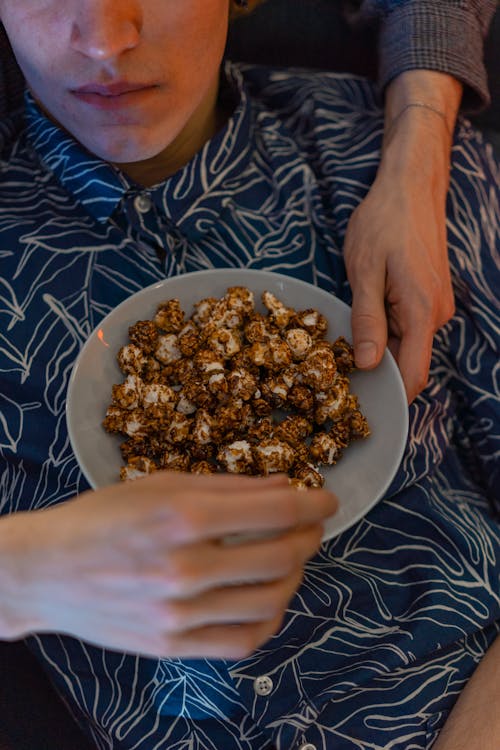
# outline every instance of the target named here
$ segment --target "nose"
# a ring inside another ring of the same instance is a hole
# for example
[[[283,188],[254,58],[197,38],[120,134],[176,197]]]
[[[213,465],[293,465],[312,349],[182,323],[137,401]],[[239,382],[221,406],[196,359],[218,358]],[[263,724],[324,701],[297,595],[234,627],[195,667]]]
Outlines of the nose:
[[[71,28],[71,45],[74,50],[89,58],[101,61],[115,58],[124,52],[137,46],[140,40],[143,22],[140,4],[137,0],[78,0]]]

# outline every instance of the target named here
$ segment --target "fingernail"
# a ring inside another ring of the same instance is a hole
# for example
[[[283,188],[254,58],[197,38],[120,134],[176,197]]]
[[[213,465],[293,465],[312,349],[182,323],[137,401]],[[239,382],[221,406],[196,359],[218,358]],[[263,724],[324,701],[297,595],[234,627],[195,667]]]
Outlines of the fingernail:
[[[358,367],[363,368],[369,367],[376,364],[377,348],[374,342],[366,341],[367,342],[362,342],[355,347],[355,362]]]

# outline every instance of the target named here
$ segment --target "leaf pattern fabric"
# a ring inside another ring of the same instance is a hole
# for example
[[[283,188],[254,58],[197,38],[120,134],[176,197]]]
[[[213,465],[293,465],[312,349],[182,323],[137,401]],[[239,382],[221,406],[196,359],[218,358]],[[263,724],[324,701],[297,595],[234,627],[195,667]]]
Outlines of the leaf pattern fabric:
[[[239,662],[143,658],[111,652],[60,634],[30,636],[29,643],[82,726],[101,750],[286,750],[309,743],[319,750],[406,750],[430,747],[458,694],[500,628],[500,533],[492,510],[499,488],[498,306],[500,227],[500,170],[491,150],[465,119],[456,128],[448,206],[448,242],[456,295],[456,315],[436,336],[429,385],[410,407],[410,434],[403,461],[386,496],[354,527],[327,543],[306,567],[303,584],[290,604],[281,632],[250,657]],[[66,388],[76,356],[92,330],[113,307],[134,292],[166,276],[216,267],[262,268],[301,278],[351,301],[341,252],[348,219],[373,182],[380,156],[383,116],[376,90],[365,79],[328,73],[277,70],[227,63],[225,75],[235,108],[226,126],[184,168],[161,184],[144,191],[113,167],[94,158],[46,118],[27,94],[24,119],[3,125],[0,202],[0,510],[5,513],[46,508],[88,489],[68,441],[65,417]],[[272,687],[267,696],[256,693],[255,680],[265,675]],[[151,210],[137,211],[137,195],[150,198]]]

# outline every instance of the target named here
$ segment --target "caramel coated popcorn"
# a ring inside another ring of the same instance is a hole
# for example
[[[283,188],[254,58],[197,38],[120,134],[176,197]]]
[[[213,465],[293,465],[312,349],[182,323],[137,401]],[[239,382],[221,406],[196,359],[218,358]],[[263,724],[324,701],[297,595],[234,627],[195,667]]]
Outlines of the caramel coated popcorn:
[[[310,308],[300,312],[286,306],[272,292],[263,292],[261,299],[268,314],[257,312],[253,293],[245,287],[230,287],[222,298],[205,298],[196,303],[189,319],[176,298],[160,303],[152,321],[139,321],[129,328],[129,342],[118,351],[117,360],[124,375],[123,382],[112,387],[111,401],[103,425],[106,430],[126,438],[120,447],[125,464],[120,471],[121,480],[135,479],[160,469],[210,474],[221,471],[259,476],[279,471],[288,474],[291,484],[299,488],[323,486],[322,465],[334,465],[352,441],[369,436],[370,430],[355,395],[349,392],[349,376],[355,367],[352,346],[341,336],[333,342],[326,341],[327,322],[322,314]]]

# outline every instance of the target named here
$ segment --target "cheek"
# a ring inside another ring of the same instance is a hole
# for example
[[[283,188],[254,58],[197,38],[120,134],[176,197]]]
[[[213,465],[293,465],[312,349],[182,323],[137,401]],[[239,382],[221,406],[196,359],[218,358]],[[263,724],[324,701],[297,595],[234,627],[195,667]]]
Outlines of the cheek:
[[[42,89],[51,90],[53,86],[51,82],[57,67],[56,61],[57,53],[54,44],[47,44],[47,40],[40,34],[28,34],[25,29],[10,40],[16,59],[28,85],[34,91]]]

